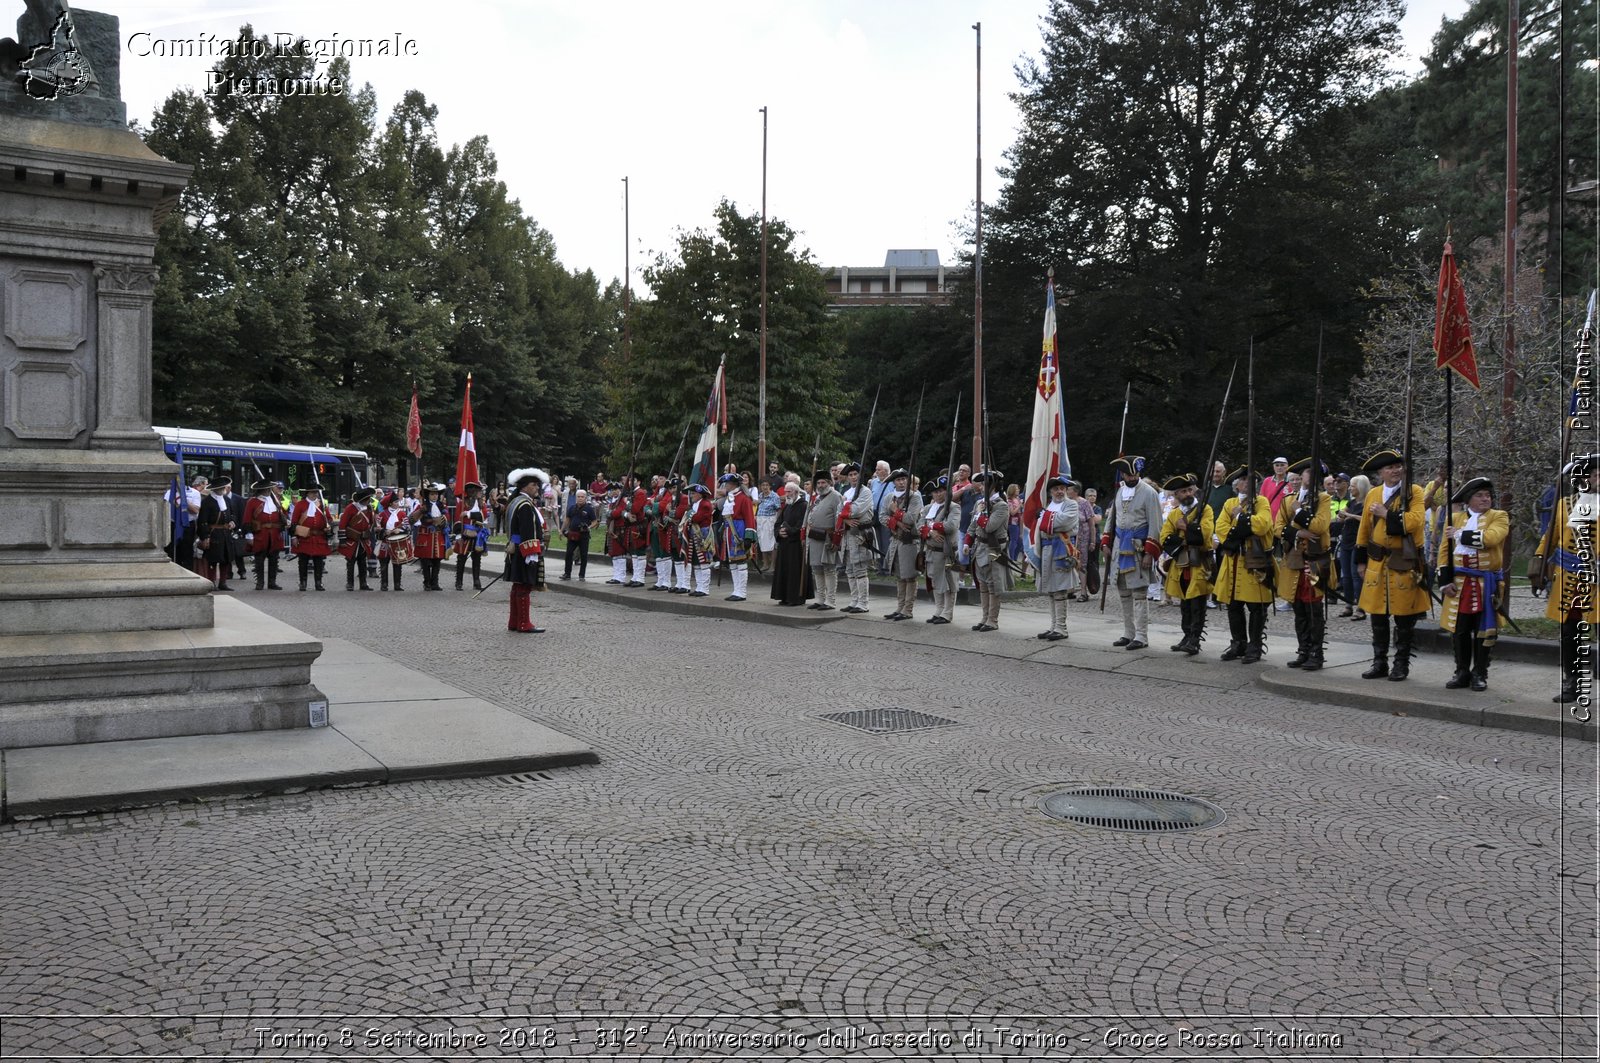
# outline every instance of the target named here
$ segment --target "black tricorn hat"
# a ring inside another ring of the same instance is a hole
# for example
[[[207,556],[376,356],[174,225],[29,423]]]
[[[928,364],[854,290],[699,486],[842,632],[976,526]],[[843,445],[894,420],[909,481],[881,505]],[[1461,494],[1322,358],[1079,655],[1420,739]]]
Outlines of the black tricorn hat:
[[[1593,472],[1600,460],[1600,454],[1585,455],[1575,456],[1562,471],[1562,478],[1570,488],[1574,486],[1582,486],[1577,482],[1584,480]]]
[[[1225,482],[1230,484],[1238,480],[1246,478],[1247,474],[1246,468],[1242,465],[1232,470],[1226,475]],[[1262,475],[1257,471],[1254,475],[1255,483],[1259,485],[1262,480]]]
[[[233,481],[228,477],[221,477],[209,483],[208,487],[211,492],[215,493],[231,487]]]
[[[840,471],[841,475],[846,475],[853,472],[858,473],[862,470],[859,463],[852,461],[846,463],[841,466]]]
[[[832,477],[828,470],[819,468],[813,477],[812,482],[814,483],[822,481],[828,481],[831,485]]]
[[[1299,473],[1307,471],[1311,466],[1313,459],[1309,456],[1291,464],[1286,471],[1293,473]],[[1327,475],[1331,471],[1325,462],[1319,462],[1323,475]]]
[[[1170,478],[1162,485],[1162,489],[1168,491],[1176,491],[1186,487],[1197,486],[1197,481],[1195,475],[1191,473],[1183,473]]]
[[[252,483],[250,489],[253,494],[260,494],[268,492],[272,490],[274,486],[273,482],[268,480],[259,480]]]
[[[1069,486],[1071,482],[1068,478],[1060,475],[1056,475],[1049,478],[1046,482],[1046,489],[1049,490],[1059,486],[1065,488]]]
[[[911,475],[907,469],[903,468],[897,468],[890,473],[889,480],[892,481],[903,477],[910,481]]]
[[[1393,449],[1383,449],[1371,456],[1362,466],[1362,473],[1367,474],[1372,474],[1392,465],[1404,464],[1404,457]]]
[[[998,470],[989,470],[977,474],[972,478],[977,482],[1003,482],[1005,478],[1003,473]]]
[[[1488,490],[1493,496],[1493,484],[1487,477],[1479,476],[1468,480],[1457,489],[1451,499],[1452,504],[1467,504],[1473,495],[1482,490]]]
[[[376,493],[375,489],[371,487],[363,487],[355,492],[351,500],[356,503],[360,503],[368,501],[374,497]]]
[[[1126,455],[1115,459],[1109,464],[1112,469],[1132,475],[1139,476],[1143,475],[1146,463],[1143,457],[1135,455]]]

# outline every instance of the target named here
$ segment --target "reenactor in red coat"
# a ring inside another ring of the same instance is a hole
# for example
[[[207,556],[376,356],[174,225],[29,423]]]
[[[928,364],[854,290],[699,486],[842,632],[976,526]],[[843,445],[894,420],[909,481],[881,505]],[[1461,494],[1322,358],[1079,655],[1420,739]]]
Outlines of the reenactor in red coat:
[[[313,576],[316,591],[326,590],[323,584],[326,559],[332,552],[331,540],[335,529],[334,521],[322,499],[321,486],[313,484],[307,487],[302,498],[295,503],[290,515],[292,549],[298,560],[300,592],[307,590],[308,575]]]
[[[410,507],[406,499],[391,490],[383,500],[383,507],[378,514],[378,555],[380,566],[380,591],[390,590],[390,574],[392,569],[394,589],[397,593],[403,591],[402,577],[404,568],[413,558],[410,518]]]
[[[541,469],[531,467],[512,471],[506,481],[515,491],[507,511],[506,528],[508,538],[505,579],[511,586],[508,631],[522,633],[542,633],[545,629],[535,625],[531,618],[531,589],[544,587],[543,558],[548,530],[537,501],[549,479]]]
[[[358,576],[360,590],[369,592],[367,561],[372,554],[372,539],[377,522],[369,504],[376,491],[369,487],[358,490],[342,512],[339,523],[341,537],[340,554],[346,559],[347,575],[347,591],[355,591]]]
[[[470,558],[474,590],[481,590],[481,564],[488,542],[486,508],[482,500],[483,485],[470,481],[462,487],[463,496],[458,507],[458,520],[453,529],[455,537],[454,550],[456,554],[455,583],[457,592],[463,590],[465,570]]]
[[[429,482],[422,487],[422,500],[412,514],[412,523],[415,530],[415,555],[422,571],[424,591],[442,591],[439,581],[442,560],[447,554],[446,530],[449,524],[448,508],[440,501],[445,485]]]
[[[280,552],[286,547],[283,530],[285,513],[275,497],[274,484],[267,480],[258,480],[251,485],[252,496],[245,505],[244,518],[247,545],[254,558],[255,590],[281,590],[278,580]]]
[[[649,495],[632,474],[623,480],[620,493],[608,515],[608,534],[607,549],[612,561],[613,575],[608,584],[642,587],[648,537],[648,523],[645,513]],[[632,565],[631,577],[629,571],[630,561]]]

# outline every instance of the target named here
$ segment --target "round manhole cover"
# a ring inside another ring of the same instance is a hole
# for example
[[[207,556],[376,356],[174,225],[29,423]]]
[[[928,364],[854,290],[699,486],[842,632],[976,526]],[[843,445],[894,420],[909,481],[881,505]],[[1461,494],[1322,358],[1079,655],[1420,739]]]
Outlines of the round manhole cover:
[[[1051,794],[1041,801],[1041,810],[1051,817],[1103,829],[1138,832],[1171,832],[1196,830],[1217,825],[1225,819],[1224,811],[1207,801],[1171,792],[1132,788],[1086,787]]]

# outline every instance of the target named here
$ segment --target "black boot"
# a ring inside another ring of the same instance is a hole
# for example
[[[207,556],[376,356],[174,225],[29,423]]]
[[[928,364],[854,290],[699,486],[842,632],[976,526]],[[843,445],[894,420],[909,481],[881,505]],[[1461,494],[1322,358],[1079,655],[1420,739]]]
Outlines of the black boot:
[[[1247,631],[1244,603],[1236,601],[1227,606],[1230,631],[1230,644],[1222,653],[1220,659],[1224,661],[1232,661],[1240,658],[1246,649]]]
[[[404,566],[400,565],[394,565],[393,582],[395,592],[403,591],[402,577]]]
[[[1205,640],[1205,628],[1207,621],[1207,598],[1199,597],[1191,600],[1192,617],[1189,647],[1185,652],[1190,656],[1198,655],[1201,645]]]
[[[357,574],[360,591],[372,591],[369,582],[369,576],[365,559],[360,559],[357,564]]]
[[[346,588],[347,592],[351,592],[355,590],[355,577],[356,561],[353,559],[347,559],[347,584]]]
[[[325,561],[321,557],[313,559],[313,574],[315,590],[321,592],[325,590],[323,583],[325,571]]]
[[[1315,671],[1325,667],[1324,648],[1326,613],[1326,601],[1317,601],[1308,604],[1308,614],[1307,657],[1301,667],[1303,671]]]
[[[1180,617],[1182,636],[1179,642],[1170,647],[1171,652],[1187,652],[1190,642],[1192,621],[1190,603],[1189,599],[1182,599],[1180,603]]]
[[[380,581],[380,591],[385,592],[389,591],[389,572],[390,566],[388,560],[382,560],[379,567]]]
[[[282,588],[278,582],[278,576],[280,570],[278,556],[274,553],[268,556],[268,567],[267,590],[281,590]]]
[[[310,558],[302,555],[298,560],[299,590],[304,593],[307,589],[310,571]]]
[[[1481,692],[1487,690],[1487,673],[1490,662],[1492,647],[1484,643],[1483,639],[1473,638],[1473,645],[1471,681],[1470,689],[1476,692]]]
[[[254,560],[255,590],[260,591],[264,589],[265,581],[265,554],[256,554]]]
[[[475,552],[471,556],[471,562],[473,586],[475,591],[479,591],[484,590],[481,581],[481,555]]]
[[[455,567],[455,588],[458,592],[464,590],[465,561],[466,561],[465,555],[459,555]]]
[[[1268,609],[1272,603],[1249,603],[1247,607],[1249,615],[1249,643],[1240,659],[1241,663],[1255,663],[1261,660],[1265,652],[1264,640]]]
[[[1452,646],[1454,657],[1454,671],[1451,677],[1444,685],[1446,689],[1463,689],[1469,686],[1471,679],[1471,671],[1473,632],[1468,616],[1457,614],[1457,628],[1452,639]]]
[[[1569,619],[1562,622],[1560,631],[1561,647],[1561,655],[1560,659],[1563,671],[1561,692],[1552,700],[1563,705],[1578,700],[1578,679],[1584,646],[1581,640],[1578,622],[1574,619]]]
[[[1297,669],[1302,667],[1309,658],[1308,644],[1309,640],[1309,612],[1311,607],[1308,603],[1296,600],[1291,603],[1293,613],[1297,650],[1296,655],[1286,663],[1286,667]]]
[[[1389,681],[1404,681],[1409,676],[1409,663],[1412,653],[1412,642],[1416,617],[1397,617],[1395,621],[1395,646],[1394,661],[1388,677]]]

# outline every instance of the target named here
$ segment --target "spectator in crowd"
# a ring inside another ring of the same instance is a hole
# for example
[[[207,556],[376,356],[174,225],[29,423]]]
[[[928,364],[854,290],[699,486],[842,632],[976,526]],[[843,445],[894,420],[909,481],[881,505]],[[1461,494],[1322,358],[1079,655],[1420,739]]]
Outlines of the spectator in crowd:
[[[1090,558],[1098,541],[1093,505],[1080,494],[1080,488],[1076,481],[1069,480],[1067,488],[1068,499],[1078,506],[1079,512],[1078,533],[1076,541],[1080,560]],[[1089,601],[1087,575],[1079,587],[1076,597],[1079,602]]]
[[[874,514],[882,514],[883,499],[890,492],[891,484],[889,479],[890,467],[886,461],[879,460],[876,464],[873,476],[868,482]],[[889,545],[890,534],[881,517],[875,524],[874,532],[878,553],[876,568],[879,575],[886,575],[888,571]]]
[[[604,497],[609,488],[609,481],[603,470],[596,473],[594,480],[589,485],[588,492],[590,499],[598,499]]]
[[[779,506],[783,504],[784,485],[788,480],[781,470],[780,462],[772,460],[767,463],[766,477],[765,478],[773,493],[779,496]]]
[[[757,485],[756,511],[758,542],[758,556],[755,560],[758,566],[767,564],[765,559],[772,556],[777,546],[776,529],[778,514],[784,503],[784,496],[780,490],[773,490],[769,479],[764,479]]]
[[[1339,534],[1338,563],[1340,567],[1340,592],[1346,603],[1340,617],[1359,621],[1365,619],[1365,614],[1359,607],[1360,581],[1355,577],[1358,567],[1357,533],[1364,509],[1364,501],[1371,488],[1371,481],[1367,476],[1359,474],[1349,480],[1348,502],[1343,511],[1343,519],[1338,528]],[[1350,578],[1344,578],[1347,572]]]
[[[195,570],[195,556],[196,524],[204,494],[208,490],[209,480],[203,475],[198,475],[193,478],[189,487],[183,489],[183,507],[186,512],[185,526],[180,534],[176,520],[172,525],[172,537],[170,541],[170,555],[174,561],[187,569]],[[174,512],[173,497],[173,488],[169,487],[163,496],[170,512]]]
[[[1280,456],[1273,459],[1273,474],[1261,484],[1260,494],[1268,500],[1272,516],[1276,519],[1281,500],[1287,492],[1289,476],[1287,470],[1289,462],[1286,457]]]
[[[578,580],[585,583],[590,531],[597,518],[597,508],[590,503],[588,493],[580,489],[574,492],[572,504],[565,512],[559,528],[566,539],[566,550],[563,580],[571,580],[575,558],[578,564]]]
[[[1104,510],[1098,503],[1098,489],[1091,487],[1086,489],[1084,496],[1089,505],[1091,513],[1091,550],[1089,556],[1089,567],[1097,574],[1093,578],[1097,583],[1103,568],[1103,560],[1099,544],[1101,533],[1100,529],[1104,519]]]
[[[1010,515],[1009,520],[1007,543],[1007,555],[1012,563],[1019,566],[1023,575],[1027,574],[1028,568],[1022,526],[1022,501],[1020,495],[1020,485],[1013,483],[1006,488],[1006,498]]]

